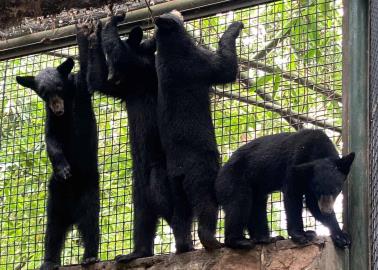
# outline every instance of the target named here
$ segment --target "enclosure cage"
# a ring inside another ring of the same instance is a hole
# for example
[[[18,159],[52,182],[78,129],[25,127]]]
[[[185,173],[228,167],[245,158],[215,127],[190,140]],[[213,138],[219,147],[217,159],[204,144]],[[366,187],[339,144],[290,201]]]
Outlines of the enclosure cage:
[[[373,239],[370,243],[359,236],[367,230],[368,206],[359,206],[368,202],[366,160],[358,157],[367,153],[367,61],[363,46],[367,46],[367,10],[360,1],[344,3],[340,0],[299,0],[259,1],[199,0],[193,1],[177,0],[173,1],[157,1],[151,8],[155,16],[174,9],[181,10],[185,18],[185,26],[197,43],[215,51],[220,37],[230,23],[234,21],[242,21],[245,27],[237,41],[237,49],[240,71],[236,83],[214,86],[211,92],[211,106],[217,142],[224,163],[238,147],[253,139],[265,135],[298,130],[305,128],[324,130],[337,147],[340,153],[353,149],[358,154],[345,192],[343,208],[343,195],[339,196],[336,203],[337,216],[340,223],[346,220],[354,242],[351,251],[351,259],[355,249],[359,260],[350,259],[350,268],[369,257],[368,252],[372,251],[373,265],[378,270],[377,211],[375,207],[377,189],[377,141],[377,118],[370,115],[372,124],[370,153],[374,160],[371,164],[371,222]],[[40,265],[44,254],[43,247],[46,218],[46,190],[51,168],[46,152],[44,141],[44,105],[35,93],[18,85],[15,79],[17,75],[35,74],[44,68],[56,66],[69,56],[78,59],[73,25],[66,25],[63,30],[55,29],[29,35],[28,42],[20,42],[24,36],[0,43],[0,128],[0,269],[34,269]],[[96,93],[92,99],[98,124],[101,203],[100,223],[101,241],[99,256],[101,260],[111,260],[117,255],[132,252],[133,209],[131,184],[132,180],[132,163],[130,151],[127,115],[124,105],[120,101]],[[286,221],[281,193],[270,195],[268,206],[268,219],[272,234],[287,236]],[[133,26],[141,24],[149,36],[153,30],[150,14],[142,2],[129,12],[124,23],[119,28],[121,35],[125,37]],[[68,235],[62,254],[62,265],[77,264],[83,251],[78,233],[74,228]],[[171,253],[175,251],[173,234],[165,222],[160,221],[155,242],[155,254]],[[308,212],[304,210],[303,215],[306,228],[315,230],[321,235],[329,234],[327,229],[315,221]],[[378,92],[376,81],[372,80],[370,91],[372,112],[376,114]],[[224,215],[220,209],[217,233],[218,240],[223,241],[224,229]],[[366,28],[357,38],[350,28],[364,24]],[[201,248],[194,223],[193,234],[196,248]],[[357,50],[352,44],[356,43],[362,50],[362,55],[356,55]],[[365,92],[365,96],[351,91],[353,87]],[[39,42],[47,35],[50,42]],[[96,17],[104,17],[104,13],[98,12]],[[358,191],[353,191],[360,181]]]

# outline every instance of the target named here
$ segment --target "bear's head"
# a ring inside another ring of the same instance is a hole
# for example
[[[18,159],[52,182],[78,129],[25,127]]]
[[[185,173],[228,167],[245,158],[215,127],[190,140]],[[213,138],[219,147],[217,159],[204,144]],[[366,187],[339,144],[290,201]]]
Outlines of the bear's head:
[[[72,96],[72,89],[70,89],[69,84],[68,77],[74,66],[74,62],[72,58],[68,58],[61,64],[56,68],[47,68],[43,70],[36,76],[17,76],[16,79],[19,84],[23,86],[31,89],[35,91],[39,97],[40,97],[45,101],[49,108],[55,115],[60,116],[64,115],[64,101],[70,96]]]
[[[341,158],[327,158],[319,159],[306,163],[301,164],[294,167],[294,173],[296,177],[306,180],[308,190],[316,197],[320,211],[324,214],[329,214],[333,212],[333,206],[336,198],[340,193],[349,172],[355,156],[353,152]]]
[[[184,28],[184,23],[183,25],[184,20],[183,17],[179,11],[175,10],[171,11],[171,12],[167,13],[155,18],[155,23],[159,32],[166,33],[170,33],[175,32],[178,30],[183,30]]]
[[[134,53],[141,57],[146,57],[150,58],[155,56],[154,55],[156,50],[156,43],[154,38],[148,39],[143,40],[143,31],[141,27],[137,26],[132,29],[126,41],[125,42]]]
[[[141,27],[138,26],[133,28],[129,34],[127,39],[122,41],[125,47],[129,48],[128,49],[130,59],[137,58],[142,60],[145,68],[146,66],[150,70],[155,70],[155,59],[156,43],[155,38],[152,38],[143,40],[143,31]],[[123,85],[125,75],[120,73],[113,67],[111,62],[108,61],[108,67],[109,71],[107,81],[115,85]],[[140,79],[145,79],[144,75],[143,75],[133,67],[134,72],[132,78],[130,78],[130,74],[128,74],[127,81],[140,81]],[[144,68],[143,72],[147,71]]]

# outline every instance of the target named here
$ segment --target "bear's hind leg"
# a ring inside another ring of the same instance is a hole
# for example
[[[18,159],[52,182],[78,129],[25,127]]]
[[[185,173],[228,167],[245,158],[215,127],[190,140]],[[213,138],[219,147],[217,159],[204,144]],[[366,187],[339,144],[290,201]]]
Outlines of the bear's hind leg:
[[[178,176],[176,177],[171,177],[169,178],[172,195],[173,209],[173,213],[172,218],[170,224],[172,228],[174,234],[176,245],[176,253],[178,254],[194,250],[193,245],[191,233],[192,224],[193,220],[193,212],[189,203],[186,195],[183,188],[183,176]]]
[[[246,195],[248,194],[241,194],[236,197],[234,197],[232,201],[224,205],[223,209],[225,213],[225,245],[230,248],[235,249],[252,249],[255,244],[244,236],[244,230],[247,225],[247,219],[250,211],[251,205],[251,201]]]
[[[134,250],[132,253],[125,255],[120,255],[116,256],[115,260],[119,263],[127,263],[138,258],[148,257],[153,256],[154,241],[158,219],[158,217],[154,211],[155,210],[146,203],[148,198],[137,197],[142,195],[134,190],[134,229],[133,233],[134,245]]]
[[[151,169],[150,178],[149,196],[156,210],[158,216],[166,220],[171,227],[171,223],[173,212],[173,205],[171,192],[166,170],[163,166],[157,166]]]
[[[215,235],[218,213],[218,207],[215,201],[215,198],[205,198],[201,204],[197,204],[194,209],[198,220],[198,235],[202,244],[206,249],[211,250],[217,249],[222,247],[221,243],[215,239]]]
[[[214,184],[217,174],[217,172],[200,165],[192,167],[195,168],[187,172],[183,183],[185,191],[194,213],[198,220],[198,235],[202,245],[208,250],[214,250],[222,247],[222,244],[216,240],[215,236],[218,212],[218,205],[216,201]]]
[[[45,238],[45,253],[44,262],[40,268],[42,270],[46,270],[57,269],[60,264],[60,256],[63,245],[65,238],[67,232],[70,225],[67,223],[58,216],[50,211],[49,211],[46,231]]]
[[[88,192],[88,193],[82,200],[79,213],[80,217],[77,223],[77,227],[82,237],[84,245],[84,254],[83,258],[82,265],[89,265],[98,262],[98,254],[100,233],[99,228],[99,198],[98,191]]]

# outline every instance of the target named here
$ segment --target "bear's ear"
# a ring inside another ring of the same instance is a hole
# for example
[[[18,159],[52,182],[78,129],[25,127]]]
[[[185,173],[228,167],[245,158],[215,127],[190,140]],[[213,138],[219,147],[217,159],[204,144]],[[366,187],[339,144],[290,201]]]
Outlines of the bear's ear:
[[[68,76],[69,74],[72,70],[74,66],[74,61],[73,59],[69,57],[61,64],[57,67],[58,72],[64,76]]]
[[[355,153],[353,152],[351,152],[351,153],[347,155],[342,157],[342,158],[336,160],[336,165],[339,171],[346,175],[349,173],[350,169],[351,166],[353,162],[355,157]]]
[[[17,83],[23,86],[31,89],[35,91],[37,90],[37,85],[34,76],[16,76],[16,79]]]
[[[180,21],[184,22],[184,18],[182,14],[182,13],[175,9],[173,10],[168,14],[170,14],[177,17]]]
[[[141,27],[137,26],[132,29],[127,40],[127,43],[132,46],[138,46],[141,42],[143,38],[143,31]]]
[[[175,22],[173,18],[169,18],[168,16],[161,15],[163,16],[157,17],[155,18],[155,22],[156,26],[160,29],[167,29],[165,30],[171,29],[173,25]]]
[[[313,172],[314,164],[310,162],[306,163],[305,163],[298,165],[294,166],[293,169],[293,175],[297,177],[306,177],[311,176]]]

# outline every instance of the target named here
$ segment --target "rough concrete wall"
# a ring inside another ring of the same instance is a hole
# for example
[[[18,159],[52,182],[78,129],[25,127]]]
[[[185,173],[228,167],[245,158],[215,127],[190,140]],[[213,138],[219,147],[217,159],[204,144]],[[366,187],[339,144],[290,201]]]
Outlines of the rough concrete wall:
[[[320,238],[310,244],[305,246],[295,245],[292,241],[288,240],[280,241],[274,244],[259,246],[250,251],[236,251],[225,248],[212,252],[208,252],[200,250],[179,255],[163,255],[147,258],[139,259],[127,265],[116,265],[112,262],[103,262],[85,269],[95,270],[111,270],[115,269],[122,270],[126,269],[133,270],[198,270],[202,269],[221,270],[241,270],[245,269],[252,270],[341,270],[344,252],[335,249],[330,238]],[[75,270],[84,269],[79,266],[72,266],[68,267],[62,267],[61,270]]]
[[[57,14],[63,10],[68,10],[72,8],[86,8],[103,6],[108,3],[115,3],[121,0],[0,0],[0,7],[2,11],[0,13],[0,20],[1,28],[16,24],[20,22],[22,18],[27,17],[33,17],[44,16],[53,14]]]

